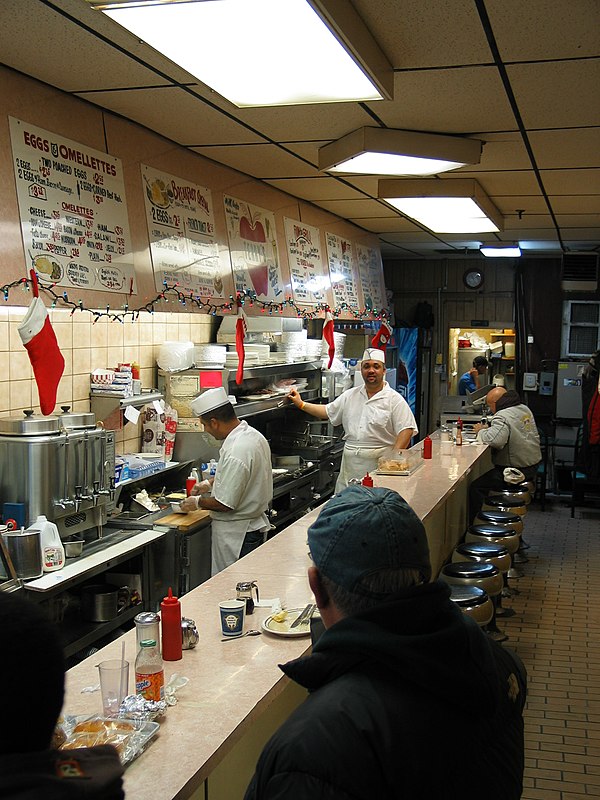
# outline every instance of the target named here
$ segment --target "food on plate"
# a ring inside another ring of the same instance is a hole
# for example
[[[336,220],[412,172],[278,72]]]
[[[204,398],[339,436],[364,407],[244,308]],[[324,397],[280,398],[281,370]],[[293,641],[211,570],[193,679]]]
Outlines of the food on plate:
[[[274,622],[281,623],[287,619],[288,613],[287,609],[282,609],[270,617]]]
[[[35,259],[35,268],[37,272],[47,275],[53,280],[59,280],[62,275],[62,270],[60,265],[47,256],[37,256]]]

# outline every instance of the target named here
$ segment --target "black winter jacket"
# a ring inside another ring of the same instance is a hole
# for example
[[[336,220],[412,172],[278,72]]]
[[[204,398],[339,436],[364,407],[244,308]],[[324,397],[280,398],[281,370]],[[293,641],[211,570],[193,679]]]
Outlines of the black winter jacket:
[[[282,666],[284,672],[311,692],[308,699],[298,707],[264,747],[245,800],[481,800],[517,800],[521,797],[524,751],[522,711],[525,698],[525,671],[517,657],[494,643],[450,601],[448,585],[437,582],[408,589],[389,603],[362,614],[343,619],[326,631],[316,644],[311,655]]]

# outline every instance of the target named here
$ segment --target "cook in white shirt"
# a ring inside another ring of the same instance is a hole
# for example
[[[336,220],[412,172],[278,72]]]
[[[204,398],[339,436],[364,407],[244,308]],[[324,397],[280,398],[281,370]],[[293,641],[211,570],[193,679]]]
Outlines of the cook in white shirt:
[[[267,439],[244,420],[239,421],[223,387],[206,391],[191,403],[192,410],[200,417],[205,431],[218,440],[223,441],[214,479],[197,483],[189,497],[181,503],[182,510],[188,511],[198,508],[209,510],[212,520],[212,575],[216,574],[265,541],[270,525],[265,512],[273,496],[271,453]]]
[[[293,389],[287,396],[298,408],[320,419],[328,420],[334,425],[342,425],[344,429],[344,449],[339,477],[335,487],[337,493],[348,485],[348,481],[353,478],[362,479],[366,473],[376,470],[379,458],[408,447],[411,437],[419,432],[414,417],[404,398],[385,382],[385,353],[377,348],[365,349],[361,363],[361,374],[365,385],[347,390],[334,400],[326,405],[303,402],[299,392]]]

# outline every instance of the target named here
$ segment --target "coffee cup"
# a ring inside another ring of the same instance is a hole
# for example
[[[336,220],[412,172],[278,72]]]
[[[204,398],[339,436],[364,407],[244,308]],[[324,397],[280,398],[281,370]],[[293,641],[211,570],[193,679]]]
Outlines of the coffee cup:
[[[240,636],[243,632],[246,604],[245,600],[230,599],[219,603],[220,618],[222,635],[228,637],[233,637]]]

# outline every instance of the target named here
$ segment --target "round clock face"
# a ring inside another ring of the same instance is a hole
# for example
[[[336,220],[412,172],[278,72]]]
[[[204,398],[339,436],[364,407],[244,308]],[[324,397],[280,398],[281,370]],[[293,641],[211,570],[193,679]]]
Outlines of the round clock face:
[[[484,277],[483,273],[479,270],[475,269],[471,269],[466,271],[463,276],[463,281],[466,287],[473,289],[477,289],[482,286],[484,281]]]

